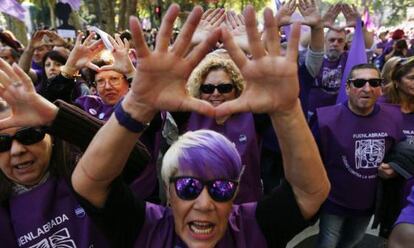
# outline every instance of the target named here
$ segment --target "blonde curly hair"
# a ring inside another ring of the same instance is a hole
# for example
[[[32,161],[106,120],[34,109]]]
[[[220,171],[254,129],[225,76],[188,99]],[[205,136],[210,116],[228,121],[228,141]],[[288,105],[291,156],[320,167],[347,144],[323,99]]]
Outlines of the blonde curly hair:
[[[239,70],[233,61],[225,56],[221,54],[212,52],[205,59],[201,61],[199,65],[195,68],[190,77],[187,83],[187,89],[190,95],[196,98],[200,98],[200,87],[203,83],[209,72],[217,70],[224,70],[228,74],[232,81],[235,87],[236,93],[236,97],[240,96],[244,88],[245,83]]]

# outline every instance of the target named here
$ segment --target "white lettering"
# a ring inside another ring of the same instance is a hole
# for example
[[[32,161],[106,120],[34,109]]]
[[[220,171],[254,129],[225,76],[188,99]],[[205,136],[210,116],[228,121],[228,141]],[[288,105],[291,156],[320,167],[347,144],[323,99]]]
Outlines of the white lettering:
[[[66,214],[62,214],[62,216],[57,216],[53,219],[46,223],[36,229],[35,234],[32,233],[34,232],[30,232],[24,235],[19,237],[17,241],[18,241],[19,248],[20,247],[33,240],[37,239],[39,236],[44,235],[51,231],[54,227],[59,225],[69,220],[69,219]]]
[[[365,133],[353,134],[353,138],[355,139],[370,138],[382,138],[390,136],[388,134],[384,132],[379,132],[381,133]]]

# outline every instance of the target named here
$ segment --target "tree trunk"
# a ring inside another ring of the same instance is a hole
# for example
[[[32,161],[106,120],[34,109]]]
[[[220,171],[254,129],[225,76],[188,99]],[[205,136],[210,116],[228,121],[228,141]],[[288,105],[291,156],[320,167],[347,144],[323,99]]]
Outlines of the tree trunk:
[[[136,0],[129,0],[128,3],[129,5],[127,11],[126,19],[128,20],[130,15],[134,16],[137,16],[137,5],[138,1]]]
[[[21,43],[25,46],[29,43],[28,42],[27,36],[25,23],[21,22],[20,20],[15,18],[8,15],[4,15],[5,18],[7,22],[8,26],[10,30]]]
[[[57,27],[56,22],[55,8],[56,2],[55,0],[48,0],[47,2],[50,12],[50,23],[52,28],[53,28]]]
[[[128,18],[127,11],[128,1],[126,0],[120,0],[119,17],[118,30],[125,30],[127,26]]]
[[[72,11],[69,18],[69,24],[75,27],[76,30],[83,30],[83,22],[84,22],[80,16],[78,11]]]
[[[115,26],[114,19],[115,15],[114,10],[114,5],[112,0],[104,0],[100,2],[101,4],[102,23],[102,27],[101,28],[106,32],[111,35],[113,35],[115,31]]]

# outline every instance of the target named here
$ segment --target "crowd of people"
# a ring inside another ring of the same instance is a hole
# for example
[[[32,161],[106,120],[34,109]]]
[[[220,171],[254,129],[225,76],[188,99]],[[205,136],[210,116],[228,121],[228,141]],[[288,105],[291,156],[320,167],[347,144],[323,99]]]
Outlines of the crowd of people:
[[[361,242],[373,216],[373,226],[380,226],[379,234],[390,247],[411,247],[414,243],[414,74],[414,28],[390,30],[376,34],[365,27],[355,6],[341,3],[332,5],[322,16],[314,0],[289,0],[274,14],[269,8],[263,12],[263,30],[258,30],[255,10],[247,5],[242,15],[230,10],[193,8],[179,32],[173,27],[181,9],[175,4],[170,5],[157,32],[142,30],[138,17],[130,17],[130,30],[102,38],[92,32],[85,36],[81,31],[72,43],[50,30],[36,31],[25,48],[9,31],[2,31],[0,51],[0,243],[4,247],[284,247],[297,234],[309,226],[319,222],[319,231],[315,247],[355,247]],[[352,54],[351,49],[363,41],[366,54]],[[346,26],[337,26],[335,21],[341,12],[346,20]],[[298,22],[291,16],[297,9],[303,18]],[[351,64],[355,56],[361,56],[361,63]]]

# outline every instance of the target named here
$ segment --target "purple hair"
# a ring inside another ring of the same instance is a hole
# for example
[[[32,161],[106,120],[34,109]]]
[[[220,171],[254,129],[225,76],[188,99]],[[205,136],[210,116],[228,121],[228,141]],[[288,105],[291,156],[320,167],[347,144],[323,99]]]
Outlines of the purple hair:
[[[165,154],[161,172],[164,183],[168,184],[170,178],[178,174],[198,177],[202,179],[207,180],[218,178],[223,178],[235,180],[239,180],[242,170],[241,158],[234,144],[228,140],[225,136],[214,131],[208,130],[197,130],[188,132],[181,136],[170,148]]]

